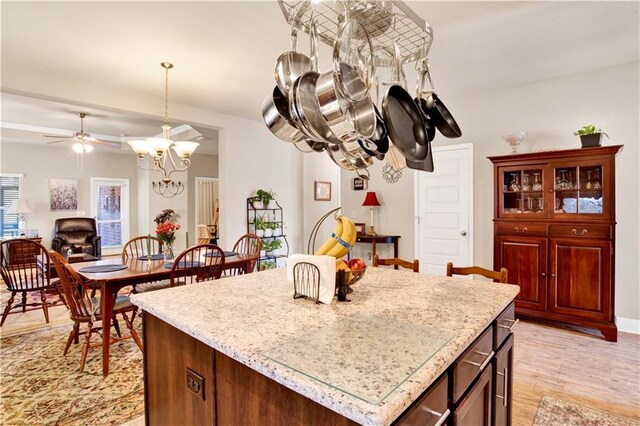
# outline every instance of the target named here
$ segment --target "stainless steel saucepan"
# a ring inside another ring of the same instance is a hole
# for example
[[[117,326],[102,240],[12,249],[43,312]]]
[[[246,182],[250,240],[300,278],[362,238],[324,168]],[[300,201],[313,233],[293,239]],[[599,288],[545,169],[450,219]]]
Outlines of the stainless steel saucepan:
[[[295,125],[289,113],[289,104],[286,96],[280,90],[276,85],[271,95],[267,96],[262,105],[262,117],[268,129],[277,137],[283,141],[293,143],[303,141],[305,136]]]
[[[300,76],[311,69],[311,59],[307,56],[296,51],[297,45],[297,30],[294,25],[301,17],[297,15],[291,19],[292,23],[291,30],[291,50],[283,53],[277,59],[274,73],[277,84],[283,94],[288,94],[295,80]]]

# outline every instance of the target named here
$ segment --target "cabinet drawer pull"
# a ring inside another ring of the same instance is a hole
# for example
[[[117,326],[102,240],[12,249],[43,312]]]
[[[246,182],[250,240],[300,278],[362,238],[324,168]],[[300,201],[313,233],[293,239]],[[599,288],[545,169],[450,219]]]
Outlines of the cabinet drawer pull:
[[[482,371],[488,364],[495,353],[492,350],[489,354],[477,351],[473,351],[476,353],[487,356],[486,357],[486,358],[482,363],[478,363],[470,361],[465,360],[466,363],[473,365],[477,367],[479,371]]]
[[[553,272],[551,275],[552,278],[555,278],[555,274]]]
[[[523,228],[521,231],[520,228],[518,226],[514,227],[514,228],[516,232],[525,233],[528,229],[527,227],[523,227]]]
[[[541,272],[541,276],[544,277],[546,277],[546,273],[545,272]]]
[[[579,234],[578,233],[577,229],[573,228],[575,229],[572,229],[572,233],[575,235],[583,236],[583,235],[587,234],[588,230],[583,228]]]
[[[502,399],[504,408],[505,407],[507,407],[508,397],[508,369],[506,366],[504,369],[504,373],[500,373],[500,372],[497,373],[498,375],[503,377],[503,394],[502,396],[496,393],[496,397]]]
[[[425,411],[433,415],[434,416],[438,417],[437,423],[433,425],[435,426],[439,426],[443,425],[449,416],[450,414],[450,409],[447,409],[444,413],[440,413],[438,412],[425,407],[424,410]]]
[[[510,331],[512,331],[514,326],[519,323],[519,319],[514,320],[508,319],[504,319],[504,321],[509,322],[513,323],[512,324],[511,326],[501,325],[503,324],[498,324],[498,327],[502,328],[507,329]]]

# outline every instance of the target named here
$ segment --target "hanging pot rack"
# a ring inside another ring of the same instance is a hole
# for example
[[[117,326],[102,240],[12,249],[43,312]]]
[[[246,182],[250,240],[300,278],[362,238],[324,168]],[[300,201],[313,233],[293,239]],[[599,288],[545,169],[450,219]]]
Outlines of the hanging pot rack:
[[[376,66],[388,67],[392,65],[393,57],[385,52],[393,48],[394,38],[397,42],[401,53],[401,63],[405,64],[421,60],[426,58],[433,41],[433,34],[431,26],[402,1],[342,0],[327,0],[321,1],[277,0],[286,21],[290,25],[305,33],[310,34],[309,17],[312,12],[319,40],[332,47],[335,41],[338,26],[345,18],[345,11],[348,11],[349,18],[354,18],[363,24],[370,36],[373,44],[388,47],[388,49],[381,49],[381,54],[376,56]]]

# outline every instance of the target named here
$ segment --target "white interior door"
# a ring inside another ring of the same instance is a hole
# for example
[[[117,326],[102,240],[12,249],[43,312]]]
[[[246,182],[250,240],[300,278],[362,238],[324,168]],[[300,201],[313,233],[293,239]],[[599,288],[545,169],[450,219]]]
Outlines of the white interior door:
[[[97,221],[98,234],[101,238],[102,254],[108,254],[119,253],[122,247],[129,239],[129,179],[97,178],[90,178],[91,186],[91,214]]]
[[[420,269],[423,273],[445,275],[447,262],[451,262],[455,265],[466,266],[473,264],[473,152],[471,143],[433,148],[435,171],[431,173],[419,173],[417,185],[418,231],[416,238],[416,251],[419,255]]]

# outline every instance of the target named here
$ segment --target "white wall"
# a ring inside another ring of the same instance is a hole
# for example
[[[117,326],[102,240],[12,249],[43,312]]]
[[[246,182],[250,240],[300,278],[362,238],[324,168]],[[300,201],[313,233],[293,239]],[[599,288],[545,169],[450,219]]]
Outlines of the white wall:
[[[303,213],[301,252],[306,253],[308,239],[315,224],[322,216],[331,210],[340,206],[341,193],[340,178],[340,170],[332,161],[326,153],[309,153],[303,155],[303,180],[302,189],[303,193],[300,209]],[[332,192],[330,201],[316,201],[314,198],[314,181],[320,181],[331,182],[331,188]],[[317,249],[326,239],[330,237],[335,225],[335,221],[331,216],[325,220],[317,233],[315,248]],[[348,216],[348,212],[343,208],[342,213]]]
[[[579,139],[571,133],[586,124],[593,123],[607,131],[611,138],[606,144],[625,144],[616,161],[617,237],[615,272],[616,280],[616,316],[640,320],[640,265],[639,192],[639,157],[638,140],[640,124],[639,63],[627,64],[501,90],[479,93],[466,97],[448,98],[444,92],[440,94],[462,128],[463,137],[452,141],[437,135],[434,145],[470,142],[474,144],[474,254],[475,264],[489,268],[493,267],[493,166],[486,156],[506,154],[511,150],[500,136],[509,131],[529,131],[529,136],[520,147],[521,153],[542,149],[566,149],[580,147]],[[413,244],[406,243],[414,234],[413,204],[414,184],[412,178],[404,175],[399,183],[391,185],[378,179],[380,168],[373,168],[373,181],[369,188],[376,191],[384,206],[380,208],[379,230],[384,233],[398,232],[402,234],[400,256],[408,259],[415,258]],[[343,206],[356,209],[362,202],[363,194],[347,190],[347,179],[343,179]]]
[[[45,247],[50,247],[54,223],[57,218],[77,216],[77,211],[61,212],[49,212],[49,178],[78,179],[78,211],[84,211],[84,216],[91,216],[90,195],[90,177],[115,178],[129,179],[130,215],[130,235],[137,235],[137,225],[138,205],[136,201],[138,197],[136,181],[137,175],[134,158],[119,154],[95,151],[84,156],[83,173],[76,164],[76,154],[70,149],[38,145],[6,143],[2,142],[0,149],[2,154],[0,166],[0,171],[4,173],[23,173],[23,197],[28,200],[33,213],[28,216],[27,229],[38,229]]]

